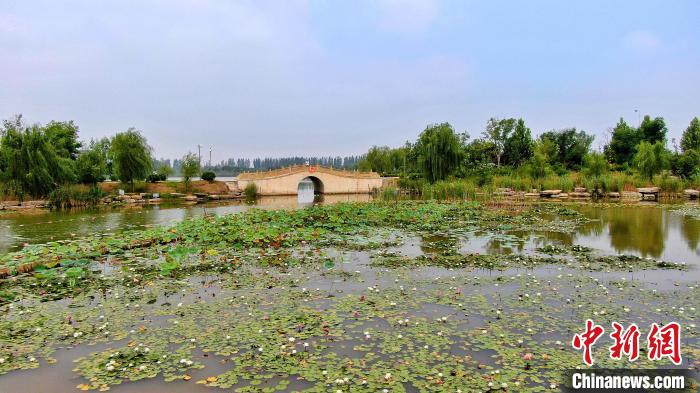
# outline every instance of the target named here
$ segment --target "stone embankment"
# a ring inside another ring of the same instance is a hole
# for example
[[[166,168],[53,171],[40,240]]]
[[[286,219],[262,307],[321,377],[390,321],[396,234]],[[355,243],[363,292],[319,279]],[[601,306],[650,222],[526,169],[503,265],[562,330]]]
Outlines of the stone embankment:
[[[596,198],[601,198],[631,200],[658,200],[659,196],[673,198],[684,197],[688,199],[697,199],[700,195],[700,191],[691,189],[686,190],[682,193],[664,193],[657,187],[639,188],[635,191],[607,192],[600,190],[590,190],[581,187],[577,187],[571,192],[565,192],[559,189],[541,190],[534,189],[529,192],[515,191],[509,188],[497,188],[493,195],[504,197],[525,198],[533,198],[569,200],[582,200]]]

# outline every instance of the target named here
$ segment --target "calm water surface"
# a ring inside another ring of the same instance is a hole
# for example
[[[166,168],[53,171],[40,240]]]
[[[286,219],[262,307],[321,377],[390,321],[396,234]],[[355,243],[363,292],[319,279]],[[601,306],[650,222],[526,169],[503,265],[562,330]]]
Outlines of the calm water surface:
[[[549,244],[570,245],[577,244],[587,246],[605,253],[630,254],[676,262],[697,263],[700,259],[700,220],[674,213],[671,205],[646,203],[613,205],[588,203],[575,208],[594,221],[577,228],[573,233],[549,232],[507,232],[505,237],[483,237],[476,234],[468,237],[464,243],[466,248],[472,251],[495,252],[522,252]],[[313,185],[301,182],[298,197],[261,197],[253,206],[242,201],[188,205],[158,205],[65,211],[41,211],[34,214],[15,214],[7,213],[0,215],[0,252],[7,252],[19,249],[23,243],[37,243],[96,234],[143,228],[155,225],[168,225],[186,219],[212,213],[219,215],[239,212],[253,207],[262,208],[299,208],[316,204],[324,204],[351,201],[370,201],[370,195],[314,195]]]
[[[205,214],[214,214],[219,215],[239,212],[252,208],[266,208],[270,209],[307,207],[311,205],[353,201],[369,201],[372,196],[364,194],[332,195],[314,195],[313,185],[309,188],[300,189],[299,196],[265,197],[260,198],[252,205],[242,201],[185,205],[181,204],[142,205],[130,207],[85,209],[63,211],[54,211],[40,210],[36,212],[11,213],[7,212],[0,214],[0,254],[17,250],[25,243],[44,243],[50,241],[134,229],[141,229],[156,225],[170,225],[182,220],[201,216]]]

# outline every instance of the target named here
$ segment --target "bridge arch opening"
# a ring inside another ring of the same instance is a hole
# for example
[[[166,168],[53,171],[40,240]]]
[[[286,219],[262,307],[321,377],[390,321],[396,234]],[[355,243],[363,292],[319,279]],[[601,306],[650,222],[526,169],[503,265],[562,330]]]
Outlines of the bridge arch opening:
[[[324,185],[322,181],[318,177],[312,176],[307,176],[300,181],[298,185],[298,191],[301,192],[304,190],[310,191],[309,188],[313,187],[313,194],[324,194]]]

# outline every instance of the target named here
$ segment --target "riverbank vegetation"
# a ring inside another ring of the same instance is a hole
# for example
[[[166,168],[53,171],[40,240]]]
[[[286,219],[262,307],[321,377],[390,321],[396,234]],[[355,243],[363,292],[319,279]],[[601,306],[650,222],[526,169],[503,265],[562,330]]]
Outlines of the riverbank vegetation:
[[[447,123],[428,126],[419,136],[415,143],[409,142],[398,148],[372,147],[359,164],[359,170],[376,171],[383,175],[400,177],[398,184],[401,189],[417,193],[438,194],[471,193],[477,189],[488,192],[498,188],[509,188],[519,191],[558,189],[567,192],[576,187],[584,187],[590,190],[615,191],[630,191],[642,186],[657,186],[666,192],[681,192],[684,188],[700,188],[700,121],[695,117],[682,134],[680,146],[672,139],[673,151],[667,148],[667,128],[663,118],[645,116],[639,127],[632,127],[622,118],[610,132],[610,142],[600,151],[591,150],[594,136],[576,128],[547,131],[535,138],[523,119],[490,119],[480,138],[471,139],[467,133],[458,133]]]
[[[21,201],[31,198],[46,198],[53,207],[71,207],[97,204],[106,188],[97,185],[108,179],[120,181],[119,187],[132,192],[153,188],[145,185],[144,180],[152,183],[165,181],[174,171],[167,165],[160,165],[154,160],[151,146],[141,132],[133,128],[117,133],[113,137],[85,142],[78,139],[78,126],[71,121],[65,122],[52,121],[45,125],[37,124],[27,125],[20,114],[13,119],[4,121],[0,133],[0,188],[3,198],[12,198]],[[190,191],[192,177],[200,174],[199,159],[189,153],[182,160],[187,163],[183,168],[185,178],[184,187],[169,187],[186,192]]]

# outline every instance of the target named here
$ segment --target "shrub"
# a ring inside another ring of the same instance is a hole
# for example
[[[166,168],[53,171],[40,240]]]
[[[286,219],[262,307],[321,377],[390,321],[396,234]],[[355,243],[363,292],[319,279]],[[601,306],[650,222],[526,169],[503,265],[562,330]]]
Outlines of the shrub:
[[[215,179],[216,175],[214,172],[210,171],[206,171],[201,174],[201,179],[206,181],[211,182]]]
[[[244,192],[244,194],[247,200],[253,200],[257,198],[258,193],[258,189],[256,184],[254,183],[250,183],[245,187]]]
[[[146,179],[147,182],[154,183],[158,181],[164,181],[167,179],[167,175],[166,175],[162,173],[154,172],[150,174],[149,174]]]
[[[50,193],[48,198],[50,206],[53,208],[66,208],[84,206],[91,206],[97,204],[104,195],[103,191],[99,188],[94,186],[90,187],[83,185],[64,185],[58,187]]]

